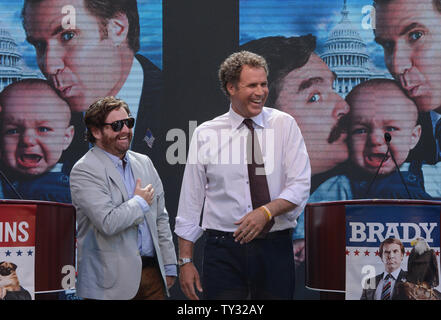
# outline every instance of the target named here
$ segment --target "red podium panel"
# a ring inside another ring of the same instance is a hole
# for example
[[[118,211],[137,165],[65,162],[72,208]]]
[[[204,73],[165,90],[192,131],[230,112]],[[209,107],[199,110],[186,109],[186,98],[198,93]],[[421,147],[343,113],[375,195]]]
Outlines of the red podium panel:
[[[345,293],[346,259],[345,253],[346,247],[346,210],[347,206],[356,205],[362,205],[374,207],[380,205],[404,206],[413,205],[436,205],[441,206],[440,201],[408,200],[385,200],[355,200],[312,203],[307,204],[305,208],[305,252],[306,274],[305,283],[308,288],[320,291],[322,299],[345,299]]]
[[[62,291],[62,278],[66,275],[61,273],[63,266],[68,265],[75,266],[75,210],[72,205],[60,203],[43,201],[21,200],[0,200],[0,211],[2,206],[18,206],[16,207],[34,205],[36,210],[35,235],[35,299],[57,299],[58,295],[57,291]]]

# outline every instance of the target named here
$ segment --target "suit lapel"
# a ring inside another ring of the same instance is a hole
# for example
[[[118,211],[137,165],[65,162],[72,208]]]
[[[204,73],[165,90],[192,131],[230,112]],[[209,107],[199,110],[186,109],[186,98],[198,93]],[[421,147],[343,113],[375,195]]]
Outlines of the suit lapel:
[[[132,152],[128,151],[128,155],[130,163],[134,177],[135,183],[138,178],[142,178],[140,179],[143,180],[143,169],[141,165],[137,160],[131,153]]]
[[[135,181],[139,178],[141,179],[141,187],[145,187],[146,185],[150,183],[148,174],[146,174],[145,164],[141,163],[138,159],[131,154],[131,151],[128,151],[128,155]],[[152,229],[156,222],[154,216],[153,211],[156,210],[155,204],[152,204],[149,211],[145,214],[145,218],[150,231],[151,233],[153,229]],[[152,238],[156,245],[156,238],[152,237]]]
[[[398,276],[396,281],[406,281],[406,273],[402,270],[400,270],[400,272]]]
[[[436,163],[436,143],[435,139],[433,135],[433,129],[430,114],[430,112],[426,112],[424,113],[420,113],[418,122],[421,126],[422,130],[421,138],[415,148],[410,151],[407,161],[416,160],[423,160],[430,164]]]
[[[119,173],[111,159],[100,149],[95,147],[92,150],[96,155],[100,162],[100,165],[104,165],[105,168],[109,178],[113,181],[121,192],[123,196],[124,201],[128,201],[128,194],[124,183],[120,173]]]
[[[145,154],[149,156],[155,164],[158,163],[160,158],[165,157],[165,152],[158,151],[158,147],[165,145],[165,132],[161,123],[161,103],[163,83],[161,70],[143,56],[137,54],[135,57],[140,63],[143,69],[144,75],[142,94],[140,100],[134,135],[131,150]],[[149,128],[155,140],[151,149],[143,140],[147,132]]]
[[[399,274],[398,275],[397,280],[396,278],[394,289],[392,293],[392,299],[397,296],[398,292],[399,283],[402,282],[406,282],[407,280],[407,272],[401,269]]]
[[[375,288],[377,288],[380,282],[384,275],[384,273],[380,273],[382,274],[377,275],[375,280],[376,284],[375,283]]]

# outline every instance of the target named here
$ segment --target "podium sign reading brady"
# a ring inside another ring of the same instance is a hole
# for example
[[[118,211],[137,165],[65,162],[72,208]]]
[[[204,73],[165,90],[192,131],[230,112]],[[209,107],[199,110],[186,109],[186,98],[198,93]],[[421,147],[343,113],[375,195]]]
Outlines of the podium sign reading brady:
[[[355,205],[346,207],[346,299],[388,300],[393,299],[436,299],[440,297],[439,289],[440,215],[440,206],[421,206],[417,205],[405,206],[371,206]]]
[[[35,285],[35,275],[34,271],[35,261],[35,235],[36,207],[33,205],[13,205],[3,204],[0,213],[0,300],[29,300],[34,299]]]

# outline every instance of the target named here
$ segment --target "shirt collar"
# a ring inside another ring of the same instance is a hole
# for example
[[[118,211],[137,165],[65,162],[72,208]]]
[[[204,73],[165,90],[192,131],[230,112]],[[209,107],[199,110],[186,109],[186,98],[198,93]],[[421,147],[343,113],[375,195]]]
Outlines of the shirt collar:
[[[395,270],[390,274],[393,276],[394,280],[398,280],[397,279],[401,270],[400,268],[399,268]],[[384,281],[385,277],[389,274],[386,272],[385,271],[383,275],[383,279]]]
[[[135,58],[133,58],[132,66],[129,74],[123,86],[118,93],[117,96],[128,104],[132,115],[136,120],[142,91],[143,84],[143,80],[144,76],[142,67],[139,61]]]
[[[114,155],[95,145],[96,148],[98,148],[104,152],[110,159],[115,166],[115,167],[122,166],[122,161],[119,157]],[[123,158],[127,165],[129,163],[129,159],[127,151],[125,155]]]
[[[243,117],[233,110],[231,103],[230,105],[229,114],[230,124],[231,122],[231,127],[233,130],[239,128],[245,118]],[[261,112],[256,116],[251,118],[256,125],[260,127],[265,128],[264,114],[266,111],[264,107]]]
[[[56,165],[49,171],[52,172],[62,172],[63,166],[63,164],[61,163],[56,163]]]

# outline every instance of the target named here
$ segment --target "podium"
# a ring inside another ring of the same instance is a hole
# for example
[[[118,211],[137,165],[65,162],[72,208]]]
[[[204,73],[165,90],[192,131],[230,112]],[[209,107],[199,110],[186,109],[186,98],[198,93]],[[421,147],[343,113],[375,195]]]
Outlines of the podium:
[[[60,203],[44,201],[22,200],[0,200],[0,210],[7,207],[10,210],[15,208],[19,209],[25,207],[35,212],[35,300],[58,299],[60,291],[64,291],[62,287],[62,278],[67,275],[62,273],[63,266],[68,265],[75,266],[75,210],[72,205]]]
[[[341,300],[345,299],[345,291],[346,257],[345,253],[346,243],[346,209],[350,206],[357,205],[372,206],[373,210],[377,206],[387,205],[396,207],[413,205],[426,206],[441,206],[441,202],[437,201],[413,200],[356,200],[310,203],[305,206],[305,259],[306,267],[305,284],[307,288],[314,290],[320,291],[320,298],[324,300]]]

